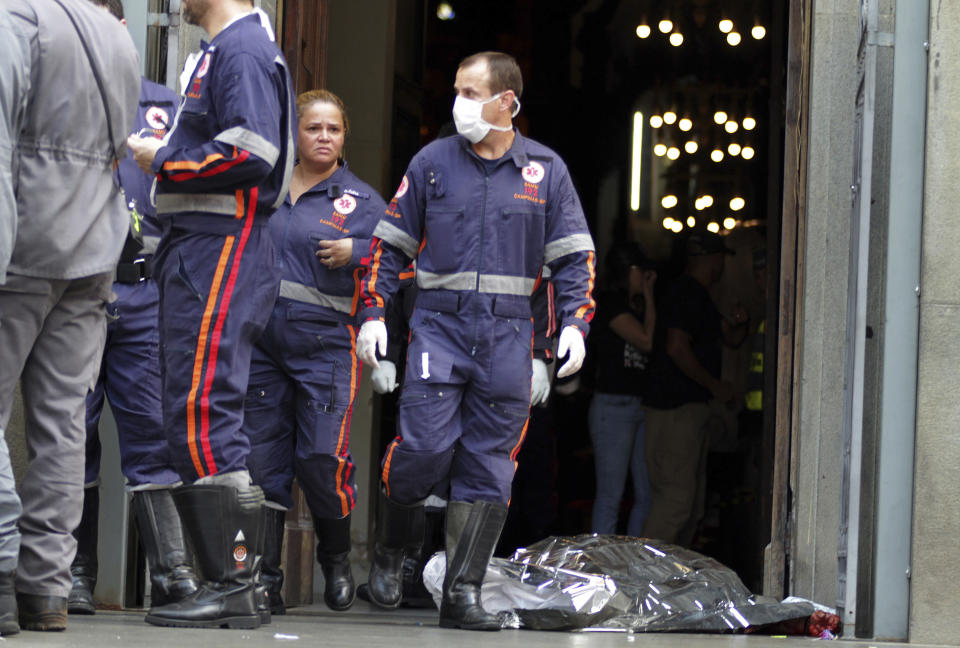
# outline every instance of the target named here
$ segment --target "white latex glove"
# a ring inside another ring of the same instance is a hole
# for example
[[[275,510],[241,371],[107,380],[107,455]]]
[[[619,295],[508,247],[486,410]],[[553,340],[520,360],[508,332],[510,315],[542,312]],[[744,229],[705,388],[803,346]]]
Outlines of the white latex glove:
[[[363,363],[377,370],[380,365],[376,357],[378,350],[381,355],[386,355],[387,343],[387,333],[385,324],[381,321],[377,320],[370,320],[363,323],[358,334],[357,341],[357,354]]]
[[[578,371],[581,367],[586,354],[584,339],[579,329],[572,325],[566,327],[561,331],[557,351],[557,358],[569,357],[557,374],[557,378],[562,378],[570,375]]]
[[[531,406],[539,405],[546,402],[550,392],[550,384],[547,367],[544,361],[534,358],[532,362],[531,395],[530,402]]]
[[[396,379],[396,365],[392,361],[386,360],[381,360],[378,368],[374,368],[371,374],[371,379],[374,391],[379,394],[385,394],[393,392],[398,386]]]

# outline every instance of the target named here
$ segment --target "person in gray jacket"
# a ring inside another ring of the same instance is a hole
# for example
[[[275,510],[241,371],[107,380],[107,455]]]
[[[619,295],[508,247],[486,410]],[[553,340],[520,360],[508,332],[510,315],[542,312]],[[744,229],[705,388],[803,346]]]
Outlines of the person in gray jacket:
[[[14,147],[13,178],[17,212],[16,233],[5,280],[0,286],[0,428],[7,427],[18,379],[23,393],[26,444],[31,458],[20,484],[21,514],[12,485],[9,463],[0,463],[0,535],[19,521],[20,544],[15,581],[19,626],[29,630],[63,630],[66,626],[66,604],[71,585],[70,563],[77,543],[71,533],[81,516],[84,463],[84,399],[97,377],[106,327],[104,303],[109,297],[113,275],[129,226],[129,215],[114,179],[115,163],[126,155],[125,141],[132,127],[140,91],[139,58],[130,36],[117,19],[85,0],[5,0],[4,5],[30,48],[24,69],[30,84],[26,114]],[[10,573],[0,574],[0,592],[11,592]],[[12,556],[0,554],[0,570],[4,567]],[[11,612],[10,597],[0,615]]]
[[[12,174],[15,141],[23,122],[29,87],[28,63],[30,59],[30,45],[24,34],[15,26],[7,9],[0,9],[0,284],[4,283],[16,233],[17,215]],[[0,635],[5,636],[19,631],[13,585],[20,544],[20,536],[16,525],[21,505],[15,491],[8,448],[4,436],[2,423],[0,425],[0,511],[5,512],[0,517]]]

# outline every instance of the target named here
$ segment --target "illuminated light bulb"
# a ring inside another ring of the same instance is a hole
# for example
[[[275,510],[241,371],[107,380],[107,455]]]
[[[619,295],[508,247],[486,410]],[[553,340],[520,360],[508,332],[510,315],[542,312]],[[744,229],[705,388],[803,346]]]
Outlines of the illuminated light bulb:
[[[665,34],[670,33],[673,29],[673,22],[668,19],[661,19],[658,24],[658,28],[660,32]]]
[[[755,154],[753,147],[748,146],[744,146],[740,152],[741,157],[746,160],[749,160],[753,158]]]
[[[663,124],[663,119],[659,114],[654,114],[649,118],[649,123],[652,128],[660,128]]]
[[[728,34],[726,39],[729,45],[734,46],[739,45],[742,39],[741,35],[738,32],[732,31]]]
[[[664,123],[670,125],[674,124],[677,120],[677,114],[671,110],[664,113],[663,118]]]
[[[723,227],[728,230],[733,229],[736,225],[736,220],[732,217],[726,217],[723,221]]]
[[[692,120],[685,117],[678,120],[678,128],[682,131],[686,132],[692,130]]]
[[[691,216],[688,216],[687,220],[686,218],[686,223],[689,228],[694,228],[696,225],[696,221],[695,217]]]
[[[668,148],[666,155],[670,160],[675,160],[679,158],[680,152],[679,148],[673,146]]]
[[[697,211],[700,211],[704,209],[704,207],[702,203],[702,199],[699,197],[694,201],[694,206]]]
[[[652,31],[649,25],[641,24],[636,27],[636,34],[640,39],[644,39],[649,37]]]
[[[751,35],[755,40],[760,40],[764,38],[766,34],[766,29],[761,25],[755,25],[751,30]]]
[[[665,155],[667,151],[666,145],[662,143],[658,143],[653,147],[653,151],[656,156],[661,157]]]
[[[732,120],[728,120],[724,125],[724,130],[728,133],[734,133],[739,129],[739,125],[736,121]]]
[[[729,205],[730,209],[734,211],[739,211],[745,207],[745,201],[743,197],[736,196],[730,200]]]
[[[700,197],[700,199],[705,208],[711,207],[714,203],[714,199],[712,195],[706,194]]]
[[[726,124],[724,123],[728,120],[728,116],[726,112],[721,110],[715,112],[713,119],[715,123],[719,125]]]
[[[443,21],[447,21],[451,20],[455,17],[455,13],[452,6],[447,2],[440,2],[437,7],[437,18]]]
[[[719,224],[715,222],[710,222],[707,226],[707,230],[710,232],[715,234],[719,232],[720,228]]]
[[[684,143],[684,149],[688,154],[692,154],[696,153],[698,149],[698,145],[696,141],[691,140]]]
[[[672,229],[672,226],[674,222],[673,218],[668,216],[663,219],[662,224],[664,228],[669,230]]]
[[[674,233],[678,233],[682,231],[683,229],[683,224],[680,220],[675,220],[673,223],[671,228]]]
[[[661,204],[663,208],[669,209],[675,207],[678,203],[678,199],[676,195],[670,194],[666,194],[661,199]]]
[[[728,154],[732,156],[738,156],[741,152],[741,146],[737,143],[729,143],[727,150]]]
[[[674,32],[670,34],[669,39],[670,44],[675,47],[681,46],[684,40],[683,35],[679,32]]]
[[[723,33],[729,33],[733,30],[734,24],[732,20],[728,19],[721,19],[718,24],[719,30]]]
[[[753,130],[756,126],[756,120],[752,117],[747,116],[743,119],[741,123],[742,127],[746,130]]]
[[[710,156],[712,161],[718,163],[722,161],[724,157],[723,151],[719,149],[716,149],[711,152]]]

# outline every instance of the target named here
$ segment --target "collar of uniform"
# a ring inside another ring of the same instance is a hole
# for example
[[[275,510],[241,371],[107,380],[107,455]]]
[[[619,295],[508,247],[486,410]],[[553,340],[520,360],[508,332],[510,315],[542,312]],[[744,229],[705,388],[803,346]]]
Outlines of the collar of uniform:
[[[306,190],[304,194],[320,193],[327,192],[332,200],[343,194],[346,187],[344,182],[343,177],[347,168],[347,161],[341,160],[338,168],[327,178]]]
[[[217,40],[220,36],[230,28],[246,19],[252,19],[256,20],[257,24],[260,25],[260,19],[258,14],[254,11],[250,11],[234,18],[224,26],[213,40]]]
[[[511,157],[516,167],[521,169],[529,165],[529,159],[526,150],[526,144],[524,138],[515,127],[514,130],[514,139],[510,147],[500,159],[501,160],[508,155]],[[483,159],[474,151],[470,143],[465,137],[459,136],[458,138],[461,147],[469,154],[479,159]]]

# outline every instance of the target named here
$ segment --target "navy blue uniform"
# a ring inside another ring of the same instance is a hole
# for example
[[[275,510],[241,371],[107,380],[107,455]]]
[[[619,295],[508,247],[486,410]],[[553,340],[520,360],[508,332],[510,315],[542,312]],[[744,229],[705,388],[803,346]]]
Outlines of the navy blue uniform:
[[[375,191],[343,166],[322,182],[302,194],[294,206],[288,198],[271,219],[269,229],[278,252],[282,276],[279,295],[266,329],[254,349],[243,424],[252,446],[248,464],[254,482],[262,487],[268,500],[292,507],[290,491],[294,470],[314,518],[342,518],[351,512],[355,503],[355,470],[349,451],[350,420],[360,378],[360,368],[356,353],[356,327],[360,282],[368,267],[372,233],[386,205]],[[352,237],[353,257],[346,266],[329,270],[316,255],[319,241]]]
[[[105,395],[109,400],[117,425],[122,470],[130,486],[175,483],[180,478],[170,464],[162,422],[158,319],[158,288],[152,277],[152,258],[160,236],[160,227],[149,198],[152,179],[137,166],[131,154],[119,163],[118,176],[129,208],[135,208],[141,215],[141,230],[144,240],[143,250],[134,258],[121,259],[113,289],[116,299],[106,306],[108,317],[106,342],[98,382],[86,402],[86,427],[87,433],[85,479],[88,486],[99,478],[101,451],[98,427]],[[177,94],[166,87],[143,78],[134,132],[162,138],[171,124],[178,104]]]
[[[216,473],[245,470],[249,444],[241,429],[252,347],[268,320],[279,286],[274,247],[265,224],[287,194],[293,164],[295,115],[292,85],[285,61],[254,15],[248,15],[227,26],[207,45],[185,89],[185,95],[166,145],[158,151],[151,168],[157,173],[156,206],[164,231],[157,254],[163,382],[163,418],[173,460],[186,483]]]
[[[528,419],[534,332],[530,298],[540,283],[543,265],[550,267],[561,326],[576,326],[586,336],[593,313],[594,245],[564,162],[550,149],[517,133],[510,150],[496,162],[479,158],[464,137],[455,136],[434,141],[414,156],[399,188],[374,233],[371,268],[364,283],[362,321],[383,317],[384,303],[396,292],[398,272],[416,258],[416,283],[420,290],[410,323],[411,335],[398,416],[398,434],[385,453],[381,477],[388,498],[407,505],[441,490],[449,477],[450,500],[508,503],[512,478]]]

